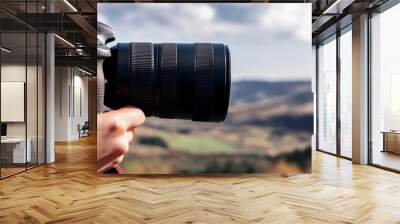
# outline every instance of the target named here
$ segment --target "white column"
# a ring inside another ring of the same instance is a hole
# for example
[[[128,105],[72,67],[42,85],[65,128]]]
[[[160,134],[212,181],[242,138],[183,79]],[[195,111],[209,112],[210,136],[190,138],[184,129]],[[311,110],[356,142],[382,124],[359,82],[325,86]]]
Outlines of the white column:
[[[353,75],[352,82],[352,92],[353,96],[352,105],[352,159],[354,163],[363,164],[368,164],[368,15],[362,15],[354,19],[353,18],[352,31],[352,71]]]
[[[50,163],[55,162],[55,146],[54,142],[55,130],[55,41],[53,32],[46,34],[46,95],[46,163]],[[46,12],[54,12],[54,6],[50,1],[46,1]]]
[[[54,34],[47,34],[46,37],[46,97],[46,163],[51,163],[55,161],[55,147],[54,143],[55,123],[55,49]]]

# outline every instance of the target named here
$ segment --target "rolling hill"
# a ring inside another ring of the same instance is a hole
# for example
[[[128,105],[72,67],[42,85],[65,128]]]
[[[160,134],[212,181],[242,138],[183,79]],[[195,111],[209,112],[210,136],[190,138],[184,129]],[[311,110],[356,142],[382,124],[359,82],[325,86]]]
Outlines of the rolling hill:
[[[310,167],[310,143],[313,125],[313,97],[311,91],[311,83],[304,81],[282,82],[244,81],[232,83],[230,103],[227,119],[223,122],[218,123],[208,122],[194,122],[186,120],[147,118],[144,126],[136,130],[134,141],[131,148],[122,165],[127,173],[151,174],[170,173],[254,173],[277,172],[308,172]]]
[[[233,82],[232,88],[230,106],[227,122],[233,125],[242,125],[269,126],[281,129],[285,131],[296,131],[303,130],[311,133],[313,128],[313,95],[311,91],[311,83],[306,81],[276,82],[252,81]]]

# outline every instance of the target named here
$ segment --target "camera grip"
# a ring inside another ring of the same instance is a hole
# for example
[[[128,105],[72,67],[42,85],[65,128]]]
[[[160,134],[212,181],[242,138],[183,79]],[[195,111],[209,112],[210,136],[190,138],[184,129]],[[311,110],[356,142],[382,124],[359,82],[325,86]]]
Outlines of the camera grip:
[[[107,111],[108,109],[104,104],[104,100],[105,88],[106,80],[104,76],[103,65],[104,59],[111,56],[110,49],[105,45],[108,43],[116,39],[113,30],[108,26],[102,23],[98,22],[97,25],[97,112],[100,113]]]
[[[97,63],[97,113],[101,113],[106,111],[106,108],[104,104],[104,97],[105,87],[106,81],[104,77],[103,66],[104,58],[98,58]]]

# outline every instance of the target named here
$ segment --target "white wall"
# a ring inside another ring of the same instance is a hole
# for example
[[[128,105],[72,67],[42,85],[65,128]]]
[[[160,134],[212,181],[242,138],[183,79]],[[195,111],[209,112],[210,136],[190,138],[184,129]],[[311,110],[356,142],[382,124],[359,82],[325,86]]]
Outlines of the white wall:
[[[73,86],[74,84],[74,92],[75,108],[74,106],[75,114],[74,119],[72,119],[72,127],[73,127],[72,131],[72,135],[76,137],[78,137],[79,133],[77,128],[78,124],[83,125],[85,121],[88,121],[88,78],[80,75],[83,73],[79,73],[79,75],[75,75],[77,70],[75,70],[74,81]]]
[[[69,100],[68,91],[70,79],[68,69],[67,67],[56,67],[55,70],[55,114],[54,112],[55,120],[55,141],[67,141],[69,137],[68,136],[69,130],[68,120],[69,112],[68,110],[69,106],[68,102]]]
[[[17,122],[5,122],[7,125],[7,137],[12,138],[23,138],[27,137],[29,141],[29,148],[31,149],[32,161],[35,162],[37,158],[39,163],[44,163],[45,155],[45,142],[44,138],[45,132],[44,128],[45,124],[44,115],[44,102],[45,98],[44,94],[45,90],[43,89],[44,85],[43,79],[44,77],[41,66],[36,67],[36,66],[15,63],[13,64],[2,64],[1,69],[1,82],[15,82],[26,83],[26,101],[23,99],[25,96],[22,96],[22,106],[12,108],[11,106],[5,107],[6,106],[1,107],[2,113],[18,113],[22,114],[22,120]],[[6,97],[8,96],[3,94],[12,94],[11,92],[7,93],[5,89],[2,89],[2,98]],[[24,95],[25,89],[18,89],[19,93]],[[24,116],[26,111],[26,121]]]
[[[25,98],[25,82],[9,82],[1,81],[1,108],[3,108],[1,111],[1,122],[24,122],[24,111],[25,104],[24,106]],[[36,109],[36,104],[35,107]]]
[[[25,82],[25,76],[26,72],[25,69],[26,69],[25,65],[11,64],[7,64],[9,65],[2,65],[1,68],[1,81],[16,81]],[[7,137],[25,137],[25,123],[23,122],[11,122],[7,123]],[[6,108],[1,108],[1,110],[6,110]]]
[[[56,67],[56,76],[55,107],[55,141],[69,141],[79,138],[78,125],[83,125],[88,119],[88,78],[81,72],[77,69],[72,67]]]
[[[1,81],[4,82],[25,82],[26,68],[24,63],[24,65],[12,64],[3,64],[1,67]],[[25,127],[24,122],[8,122],[7,128],[8,130],[8,136],[11,137],[24,137],[25,135]],[[1,108],[1,110],[7,110],[7,108]]]
[[[11,81],[26,82],[25,78],[26,74],[26,68],[28,72],[31,70],[35,68],[31,66],[25,67],[25,63],[24,65],[14,64],[3,64],[1,67],[1,81],[8,82],[6,81]],[[25,122],[7,122],[7,136],[10,137],[25,137]],[[36,92],[32,93],[27,92],[27,96],[36,96]],[[7,110],[7,108],[1,108],[1,110]]]

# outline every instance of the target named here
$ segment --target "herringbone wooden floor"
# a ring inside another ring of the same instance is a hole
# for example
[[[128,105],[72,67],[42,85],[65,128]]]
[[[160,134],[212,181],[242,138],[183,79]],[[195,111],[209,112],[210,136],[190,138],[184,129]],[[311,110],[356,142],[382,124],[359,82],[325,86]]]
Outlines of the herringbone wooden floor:
[[[400,175],[368,166],[351,165],[351,162],[318,152],[313,153],[313,173],[286,177],[271,175],[224,177],[161,177],[97,176],[95,167],[96,157],[95,139],[91,137],[80,141],[57,145],[57,163],[40,167],[7,179],[0,181],[0,223],[174,223],[352,223],[400,223]]]

